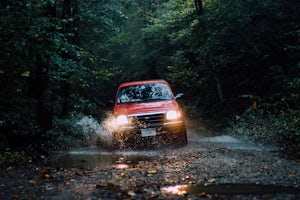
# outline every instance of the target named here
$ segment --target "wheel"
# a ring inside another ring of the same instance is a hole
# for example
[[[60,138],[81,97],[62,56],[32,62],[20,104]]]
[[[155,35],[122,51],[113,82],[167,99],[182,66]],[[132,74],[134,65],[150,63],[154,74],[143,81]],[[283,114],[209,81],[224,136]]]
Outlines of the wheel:
[[[184,129],[178,133],[176,133],[171,140],[172,141],[172,145],[177,146],[183,146],[187,145],[188,141],[187,140],[187,134],[185,129]]]
[[[188,144],[187,137],[187,133],[185,129],[178,135],[178,145],[183,146]]]

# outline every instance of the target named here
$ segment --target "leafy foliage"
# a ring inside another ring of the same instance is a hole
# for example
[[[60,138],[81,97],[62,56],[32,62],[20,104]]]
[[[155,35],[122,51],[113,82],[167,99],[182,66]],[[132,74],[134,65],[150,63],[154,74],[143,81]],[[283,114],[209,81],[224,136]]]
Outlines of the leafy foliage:
[[[227,134],[233,135],[239,137],[241,137],[247,140],[253,141],[259,144],[268,145],[278,145],[283,150],[290,155],[292,155],[295,157],[300,157],[299,153],[300,147],[299,142],[300,140],[299,111],[287,110],[282,110],[277,113],[272,112],[268,109],[262,109],[256,110],[252,108],[248,108],[241,116],[236,116],[234,120],[232,120],[231,125],[226,129]]]
[[[7,146],[11,137],[21,141],[24,136],[29,135],[36,139],[46,135],[39,118],[42,110],[49,109],[44,115],[55,115],[59,116],[66,115],[71,111],[84,112],[88,114],[101,115],[96,107],[101,107],[105,102],[109,93],[98,92],[105,90],[103,85],[111,85],[112,72],[102,67],[102,62],[100,57],[94,55],[86,49],[84,45],[80,46],[77,35],[79,18],[75,10],[79,5],[79,1],[74,1],[70,5],[65,1],[33,1],[9,1],[1,2],[1,14],[0,19],[1,23],[0,34],[1,46],[0,57],[0,78],[1,84],[7,86],[0,89],[0,126],[1,136],[7,143],[4,142],[0,145]],[[87,15],[87,11],[83,9],[82,17]],[[74,11],[68,15],[64,14],[68,10]],[[28,139],[29,144],[33,142]],[[84,6],[87,2],[82,2]]]
[[[52,130],[47,132],[45,136],[46,140],[45,141],[45,145],[50,148],[54,150],[63,150],[88,146],[94,144],[90,144],[91,140],[90,138],[95,137],[95,131],[98,127],[97,123],[93,121],[93,119],[81,114],[71,113],[65,119],[59,118],[54,118],[54,126]],[[94,141],[96,144],[96,137]]]
[[[26,162],[28,162],[29,159],[30,161],[30,158],[26,155],[24,151],[18,151],[12,150],[8,148],[4,150],[4,151],[0,153],[0,168],[4,168],[12,165],[17,166]]]
[[[300,6],[297,0],[249,0],[245,1],[207,0],[198,1],[195,8],[195,1],[175,0],[152,0],[148,1],[128,0],[115,1],[109,0],[99,1],[75,0],[15,1],[9,0],[0,3],[0,45],[0,83],[5,86],[0,88],[0,129],[2,141],[8,141],[16,137],[30,136],[34,140],[39,140],[52,134],[62,139],[67,135],[59,130],[72,125],[65,120],[71,112],[83,113],[99,118],[102,114],[107,101],[113,98],[115,89],[120,82],[141,79],[163,78],[169,81],[176,92],[186,92],[184,101],[190,118],[214,118],[227,125],[238,116],[244,116],[239,125],[246,130],[252,130],[253,137],[259,133],[270,134],[270,123],[276,128],[275,135],[292,143],[297,140],[299,116],[300,66],[299,58],[300,18],[299,14]],[[248,111],[253,102],[257,102],[257,111],[263,113],[260,117],[266,125],[252,127],[252,114]],[[1,147],[8,146],[9,142],[2,142]],[[289,129],[284,129],[287,122]]]

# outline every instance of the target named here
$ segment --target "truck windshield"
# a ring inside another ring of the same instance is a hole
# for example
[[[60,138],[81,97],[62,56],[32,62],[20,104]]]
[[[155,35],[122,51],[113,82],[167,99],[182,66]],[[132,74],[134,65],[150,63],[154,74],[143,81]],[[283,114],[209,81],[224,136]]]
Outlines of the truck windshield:
[[[153,84],[146,84],[130,86],[124,87],[120,89],[118,94],[117,97],[117,103],[120,104],[128,103],[141,102],[157,101],[166,100],[171,100],[172,98],[172,94],[170,89],[167,84],[161,83],[155,83]]]

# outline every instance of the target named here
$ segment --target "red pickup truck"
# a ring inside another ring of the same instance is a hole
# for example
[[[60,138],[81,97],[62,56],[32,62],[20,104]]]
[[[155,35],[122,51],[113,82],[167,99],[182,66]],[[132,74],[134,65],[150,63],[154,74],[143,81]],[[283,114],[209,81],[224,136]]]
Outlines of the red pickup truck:
[[[143,143],[143,142],[155,137],[164,144],[167,142],[179,146],[187,144],[187,136],[183,112],[182,109],[176,101],[176,99],[184,95],[181,93],[176,96],[174,96],[169,84],[164,80],[148,80],[146,81],[141,81],[122,83],[118,88],[114,104],[113,114],[115,121],[115,125],[113,133],[114,145],[119,148],[130,146],[136,146]]]

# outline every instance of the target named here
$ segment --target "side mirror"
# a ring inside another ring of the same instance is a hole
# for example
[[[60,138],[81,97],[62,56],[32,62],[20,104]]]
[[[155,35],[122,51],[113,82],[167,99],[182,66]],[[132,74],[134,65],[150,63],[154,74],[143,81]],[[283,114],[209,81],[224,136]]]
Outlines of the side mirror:
[[[178,93],[175,97],[175,99],[181,98],[181,97],[185,95],[182,93]]]

